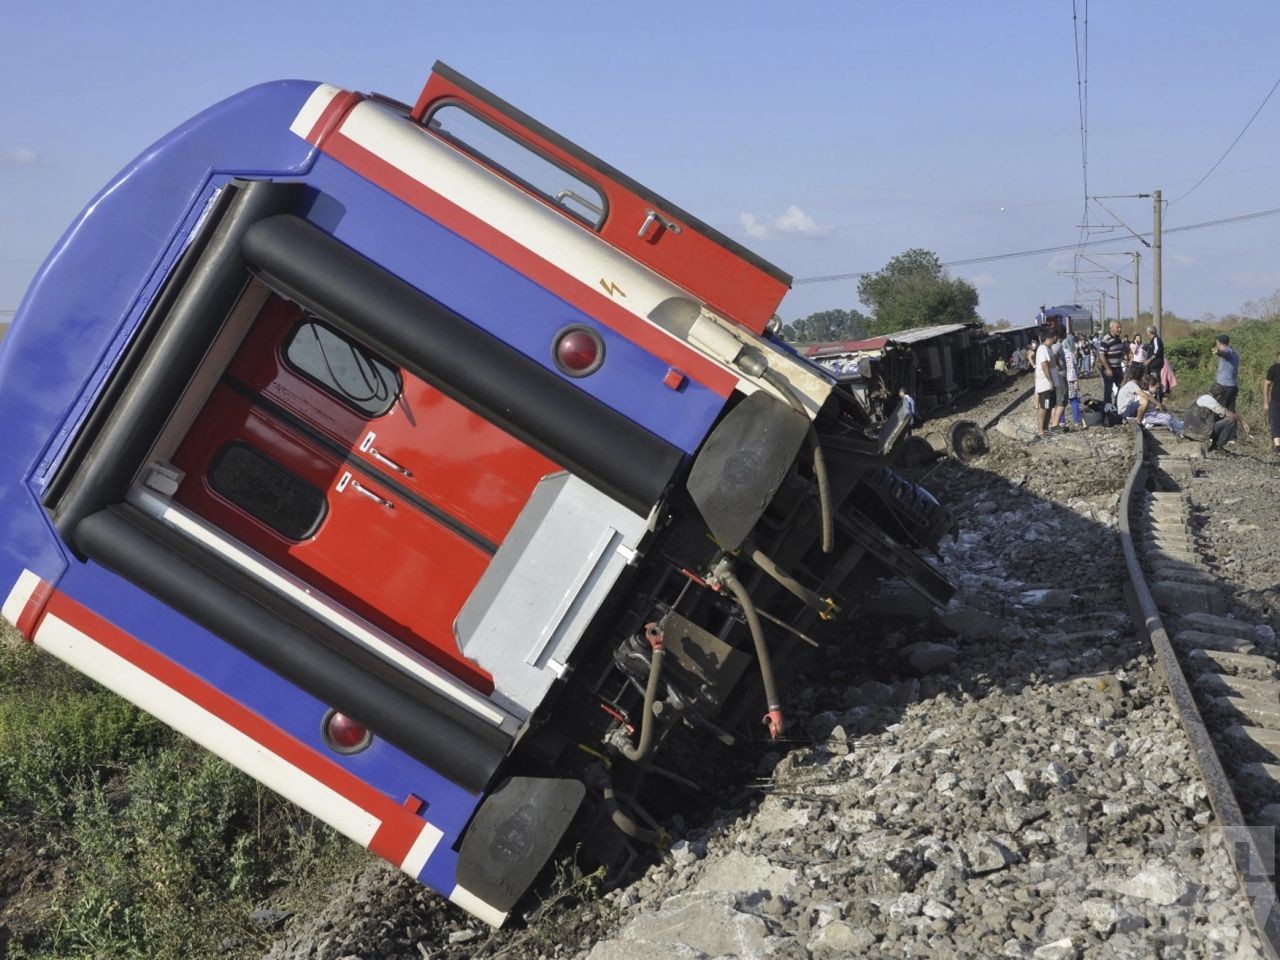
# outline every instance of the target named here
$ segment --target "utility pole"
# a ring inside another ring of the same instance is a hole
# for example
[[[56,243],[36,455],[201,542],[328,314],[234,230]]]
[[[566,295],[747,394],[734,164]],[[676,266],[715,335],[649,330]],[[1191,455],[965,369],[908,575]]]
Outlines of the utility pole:
[[[1135,328],[1139,322],[1140,312],[1140,303],[1139,274],[1141,254],[1135,251],[1131,253],[1133,261],[1134,312]]]
[[[1161,190],[1157,189],[1153,191],[1153,232],[1152,243],[1153,265],[1153,323],[1163,341],[1162,310],[1162,242],[1161,237],[1162,203]]]
[[[1116,314],[1116,320],[1122,320],[1122,312],[1120,304],[1120,284],[1121,278],[1119,274],[1115,274],[1115,292]],[[1134,319],[1136,329],[1137,320],[1136,315]]]

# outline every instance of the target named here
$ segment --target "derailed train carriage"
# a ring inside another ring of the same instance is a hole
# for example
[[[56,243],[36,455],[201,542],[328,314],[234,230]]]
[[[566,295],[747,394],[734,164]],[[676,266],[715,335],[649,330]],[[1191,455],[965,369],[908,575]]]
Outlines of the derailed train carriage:
[[[413,106],[311,82],[266,83],[213,106],[142,153],[87,206],[39,270],[0,350],[0,530],[2,613],[26,638],[144,708],[491,924],[502,924],[561,842],[573,840],[615,866],[663,837],[654,816],[673,795],[707,786],[713,748],[780,736],[786,724],[786,682],[812,644],[838,641],[870,580],[897,576],[935,604],[953,589],[922,557],[952,525],[945,509],[887,468],[907,426],[873,378],[837,380],[778,341],[772,316],[790,281],[783,272],[440,63]]]
[[[848,341],[815,344],[804,347],[801,353],[831,372],[872,407],[877,396],[895,398],[902,387],[916,400],[918,412],[922,415],[951,404],[969,390],[986,385],[997,376],[996,360],[1007,360],[1015,350],[1023,349],[1044,330],[1038,324],[987,332],[980,323],[923,326],[895,332],[885,336]]]

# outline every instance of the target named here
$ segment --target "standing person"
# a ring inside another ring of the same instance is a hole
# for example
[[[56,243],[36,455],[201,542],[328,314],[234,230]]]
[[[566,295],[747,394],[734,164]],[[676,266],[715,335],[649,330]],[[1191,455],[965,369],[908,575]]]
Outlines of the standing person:
[[[1037,412],[1037,435],[1042,438],[1047,435],[1055,398],[1051,369],[1054,362],[1052,352],[1049,346],[1053,339],[1053,333],[1045,333],[1044,340],[1036,349],[1034,367],[1036,404]]]
[[[1145,362],[1146,371],[1154,386],[1154,393],[1158,400],[1162,400],[1164,393],[1164,367],[1166,360],[1163,340],[1158,334],[1154,325],[1149,325],[1146,329],[1148,337],[1147,354]]]
[[[1273,455],[1280,456],[1280,396],[1276,395],[1277,386],[1280,382],[1280,351],[1275,356],[1275,362],[1270,366],[1263,382],[1263,406],[1266,411],[1273,445],[1272,450]]]
[[[1080,409],[1078,385],[1079,369],[1079,357],[1082,349],[1079,344],[1068,339],[1064,349],[1065,371],[1067,390],[1067,397],[1071,407],[1073,423],[1078,427],[1084,426]]]
[[[1216,336],[1212,351],[1218,358],[1218,366],[1216,376],[1216,384],[1224,388],[1224,398],[1221,403],[1229,410],[1234,411],[1238,392],[1239,355],[1230,345],[1230,336],[1224,333]]]
[[[916,402],[904,386],[899,389],[900,404],[905,408],[907,417],[908,429],[913,429],[921,424],[921,422],[917,414]]]
[[[1052,359],[1051,372],[1054,390],[1054,406],[1050,422],[1050,428],[1066,427],[1065,418],[1065,412],[1068,392],[1065,371],[1065,353],[1064,344],[1065,336],[1055,336],[1054,341],[1051,346]]]
[[[1117,321],[1111,321],[1109,333],[1101,338],[1099,349],[1099,359],[1103,384],[1103,404],[1113,402],[1113,392],[1119,388],[1124,376],[1124,361],[1126,350],[1126,342],[1121,333],[1121,324]]]
[[[1147,352],[1140,334],[1135,333],[1132,339],[1132,349],[1131,356],[1132,362],[1145,365],[1147,357]]]

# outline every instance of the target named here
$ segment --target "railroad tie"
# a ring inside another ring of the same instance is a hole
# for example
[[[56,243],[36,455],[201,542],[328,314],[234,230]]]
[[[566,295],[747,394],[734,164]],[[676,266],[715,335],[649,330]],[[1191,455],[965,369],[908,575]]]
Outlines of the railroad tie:
[[[1188,664],[1201,672],[1215,672],[1258,681],[1274,681],[1280,674],[1280,668],[1275,661],[1268,657],[1256,654],[1230,652],[1196,647],[1189,650],[1186,655]]]
[[[1241,637],[1193,630],[1181,630],[1172,637],[1175,646],[1184,651],[1195,649],[1216,650],[1229,653],[1250,654],[1257,652],[1257,645],[1252,641]]]
[[[1242,784],[1263,796],[1273,800],[1280,800],[1280,765],[1262,762],[1254,762],[1242,765],[1237,773],[1237,777]]]
[[[1270,730],[1266,728],[1236,724],[1227,728],[1224,734],[1225,738],[1238,749],[1249,754],[1264,754],[1274,759],[1280,759],[1280,730]]]

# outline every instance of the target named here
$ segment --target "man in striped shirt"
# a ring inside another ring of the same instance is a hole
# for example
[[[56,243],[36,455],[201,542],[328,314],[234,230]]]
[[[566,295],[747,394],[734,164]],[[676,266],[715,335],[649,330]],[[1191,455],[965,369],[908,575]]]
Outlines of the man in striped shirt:
[[[1103,404],[1112,402],[1114,392],[1118,390],[1124,379],[1125,365],[1126,342],[1121,332],[1121,324],[1117,321],[1111,321],[1109,333],[1100,339],[1099,359],[1103,384]]]

